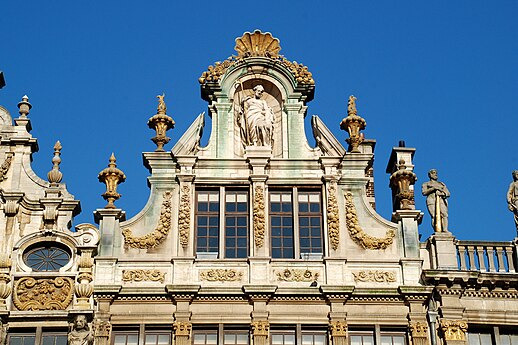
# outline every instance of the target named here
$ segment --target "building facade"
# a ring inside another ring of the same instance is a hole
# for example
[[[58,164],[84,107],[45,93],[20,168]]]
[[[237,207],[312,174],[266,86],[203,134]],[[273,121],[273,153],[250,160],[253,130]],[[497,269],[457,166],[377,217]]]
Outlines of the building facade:
[[[357,110],[355,96],[351,96],[341,128],[349,134],[345,148],[318,116],[312,116],[311,123],[317,147],[308,145],[303,125],[308,103],[313,99],[315,84],[307,67],[281,56],[279,40],[258,30],[236,39],[236,55],[210,66],[199,79],[203,99],[207,101],[212,125],[207,146],[200,145],[206,114],[200,114],[169,152],[162,149],[175,122],[168,115],[163,96],[158,96],[157,114],[147,122],[155,131],[156,152],[144,152],[144,162],[149,171],[150,198],[141,212],[129,219],[116,205],[118,184],[125,179],[113,155],[98,179],[106,185],[106,207],[95,211],[95,224],[71,225],[80,203],[61,182],[59,141],[54,148],[53,167],[44,180],[31,170],[31,155],[38,150],[36,139],[31,136],[30,105],[27,96],[18,104],[20,116],[13,120],[8,110],[0,106],[0,198],[0,244],[0,344],[33,345],[89,344],[104,345],[272,344],[333,345],[518,344],[517,242],[460,241],[443,226],[447,214],[435,191],[436,232],[422,243],[418,232],[423,214],[414,205],[413,148],[395,147],[387,165],[395,208],[390,221],[376,214],[373,181],[374,140],[362,137],[366,123]]]

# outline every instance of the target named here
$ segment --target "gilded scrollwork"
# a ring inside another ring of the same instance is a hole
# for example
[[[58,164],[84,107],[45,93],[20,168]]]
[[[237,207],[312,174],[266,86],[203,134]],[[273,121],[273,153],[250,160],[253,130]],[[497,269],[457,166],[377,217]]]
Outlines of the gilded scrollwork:
[[[275,271],[278,281],[301,282],[310,282],[317,281],[319,276],[319,272],[313,272],[308,269],[290,269],[286,268],[285,270],[281,271]]]
[[[180,199],[179,212],[178,226],[179,232],[179,240],[182,247],[185,248],[188,246],[189,240],[190,225],[191,203],[191,190],[189,185],[184,185],[181,190],[181,195]]]
[[[332,249],[337,251],[339,244],[340,231],[339,226],[339,212],[336,195],[336,188],[334,184],[331,184],[328,190],[328,205],[327,209],[328,227],[328,233]]]
[[[6,180],[7,178],[7,173],[11,165],[14,153],[10,152],[6,152],[6,157],[4,161],[0,166],[0,182]]]
[[[385,283],[396,282],[396,276],[395,272],[374,270],[376,271],[361,271],[354,273],[352,273],[356,282],[360,281],[361,282],[370,282]]]
[[[287,59],[283,56],[278,54],[281,49],[278,39],[272,37],[270,33],[263,33],[258,30],[252,34],[247,32],[240,38],[236,38],[236,45],[235,49],[239,56],[232,56],[221,62],[216,62],[213,66],[209,66],[207,71],[203,72],[199,80],[200,84],[219,82],[228,69],[233,66],[237,66],[245,61],[245,59],[252,57],[265,57],[279,63],[288,69],[298,83],[308,85],[314,85],[314,80],[307,67],[302,64]]]
[[[264,188],[261,186],[256,186],[254,192],[254,203],[253,207],[254,213],[253,219],[254,229],[254,233],[255,245],[259,248],[264,245],[265,221],[265,216],[264,193]]]
[[[74,283],[71,278],[61,277],[42,279],[37,279],[30,277],[24,277],[15,282],[13,298],[14,305],[20,310],[63,310],[68,307],[73,298],[73,290]]]
[[[153,270],[133,269],[135,270],[122,270],[122,280],[126,282],[133,282],[150,281],[163,283],[165,279],[165,274],[167,273],[155,269]]]
[[[208,270],[200,271],[200,279],[208,281],[239,281],[242,279],[243,273],[232,269],[210,269]]]
[[[192,329],[192,325],[190,322],[184,321],[175,321],[173,325],[174,333],[175,331],[175,336],[184,336],[189,337],[191,333]]]
[[[133,248],[146,249],[154,248],[160,245],[165,239],[171,227],[171,200],[172,194],[169,190],[163,193],[163,200],[160,217],[156,228],[154,231],[143,236],[133,236],[130,228],[122,230],[122,232],[124,239],[126,245]]]
[[[411,333],[412,338],[426,338],[427,336],[428,326],[426,322],[421,322],[417,321],[415,322],[411,322],[409,326]]]
[[[345,195],[346,203],[345,202],[346,218],[346,222],[350,236],[354,241],[365,249],[370,249],[374,250],[385,249],[393,243],[393,239],[395,236],[395,231],[391,229],[386,232],[386,236],[383,238],[379,238],[371,236],[365,233],[359,224],[358,218],[356,210],[353,199],[353,196],[351,192],[347,192]]]
[[[466,334],[468,326],[466,322],[462,320],[450,320],[440,319],[440,327],[444,337],[445,341],[452,340],[459,340],[463,341],[466,340]]]
[[[269,321],[265,320],[256,320],[258,321],[253,321],[251,324],[252,332],[253,336],[268,336],[270,326]]]
[[[346,337],[347,335],[347,323],[344,321],[338,320],[334,320],[336,321],[330,321],[329,328],[331,332],[332,337]]]

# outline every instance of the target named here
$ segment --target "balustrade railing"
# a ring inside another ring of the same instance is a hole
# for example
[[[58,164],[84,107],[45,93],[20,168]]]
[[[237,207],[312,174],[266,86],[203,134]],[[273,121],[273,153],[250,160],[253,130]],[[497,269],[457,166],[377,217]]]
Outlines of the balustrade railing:
[[[515,265],[516,261],[516,254],[514,250],[514,246],[512,242],[500,242],[478,241],[460,241],[456,241],[458,268],[461,270],[468,270],[484,272],[505,273],[516,273]]]

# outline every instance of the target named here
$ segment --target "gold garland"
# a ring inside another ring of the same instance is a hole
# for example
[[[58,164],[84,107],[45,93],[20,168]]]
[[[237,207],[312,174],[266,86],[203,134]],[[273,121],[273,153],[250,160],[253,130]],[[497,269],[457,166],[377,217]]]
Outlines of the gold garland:
[[[259,248],[263,246],[264,244],[265,220],[264,190],[262,186],[256,186],[254,193],[254,203],[253,207],[254,213],[253,221],[254,225],[254,231],[255,245]]]
[[[189,185],[184,185],[182,188],[182,192],[180,201],[178,226],[179,228],[179,240],[182,247],[185,248],[188,246],[189,240],[190,223],[191,205],[190,189]]]
[[[333,184],[329,187],[328,194],[328,205],[327,209],[328,225],[328,233],[332,249],[337,251],[339,244],[339,238],[340,234],[339,223],[339,211],[337,203],[336,194],[336,188]]]
[[[163,193],[163,202],[159,221],[156,229],[152,232],[139,237],[132,235],[131,229],[124,229],[122,232],[124,239],[126,245],[133,248],[146,249],[154,248],[160,245],[166,238],[171,226],[171,200],[172,194],[169,190]]]
[[[383,238],[377,238],[369,235],[365,233],[363,229],[360,227],[356,210],[353,200],[352,192],[347,192],[345,196],[346,201],[345,205],[346,213],[346,222],[348,229],[350,235],[354,241],[365,249],[370,249],[374,250],[385,249],[393,243],[393,239],[395,235],[395,231],[391,229],[386,232],[386,236]]]
[[[15,282],[13,298],[13,303],[18,309],[23,311],[30,310],[62,310],[66,309],[73,299],[73,287],[74,283],[72,279],[65,277],[60,277],[45,279],[35,279],[31,277],[24,277]]]

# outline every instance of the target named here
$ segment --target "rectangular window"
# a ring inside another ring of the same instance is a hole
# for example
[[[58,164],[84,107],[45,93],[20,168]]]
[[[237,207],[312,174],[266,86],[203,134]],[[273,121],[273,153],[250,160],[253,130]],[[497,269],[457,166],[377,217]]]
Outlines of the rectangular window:
[[[232,330],[225,330],[224,332],[224,336],[223,345],[248,345],[249,343],[249,333],[248,331]]]
[[[316,254],[320,256],[323,254],[323,236],[322,231],[323,227],[322,212],[321,194],[320,190],[305,190],[293,188],[290,190],[282,191],[270,190],[270,220],[271,242],[271,252],[272,258],[309,258],[311,254]],[[296,207],[293,207],[293,199],[297,202]]]
[[[145,336],[144,345],[170,345],[171,343],[171,333],[169,332],[149,331],[145,331]]]
[[[468,344],[471,345],[486,345],[493,344],[492,339],[492,335],[489,333],[468,333]]]
[[[326,345],[327,343],[327,336],[325,331],[317,332],[319,331],[302,331],[302,334],[301,339],[302,345]]]
[[[43,333],[42,338],[42,345],[67,345],[68,339],[67,335],[65,334],[61,334]]]
[[[270,333],[271,345],[295,345],[295,331],[273,331]]]
[[[212,331],[204,330],[195,330],[192,337],[193,341],[193,345],[200,345],[217,344],[218,338],[218,334],[216,330]]]
[[[363,333],[357,332],[353,333],[351,332],[349,333],[350,345],[374,345],[374,335],[371,333]]]
[[[9,335],[8,344],[13,345],[35,345],[35,334],[18,334],[14,333]]]
[[[500,337],[500,344],[503,345],[518,345],[518,335],[510,334],[501,334]]]
[[[249,224],[248,193],[245,191],[225,191],[225,258],[246,258],[248,255],[248,232]]]
[[[210,191],[196,191],[196,253],[218,253],[219,249],[219,190],[212,190]]]
[[[114,332],[113,339],[113,344],[116,345],[138,345],[138,332],[124,332],[120,331],[118,332]]]
[[[404,333],[400,334],[392,333],[394,334],[382,333],[380,337],[381,343],[381,345],[406,345],[406,336]]]
[[[271,233],[271,242],[272,258],[294,258],[294,241],[292,197],[291,192],[274,192],[276,191],[270,193],[270,211]]]
[[[298,191],[298,198],[299,212],[298,214],[300,239],[300,251],[302,254],[306,253],[319,254],[323,253],[322,248],[322,212],[320,192],[308,192]]]

